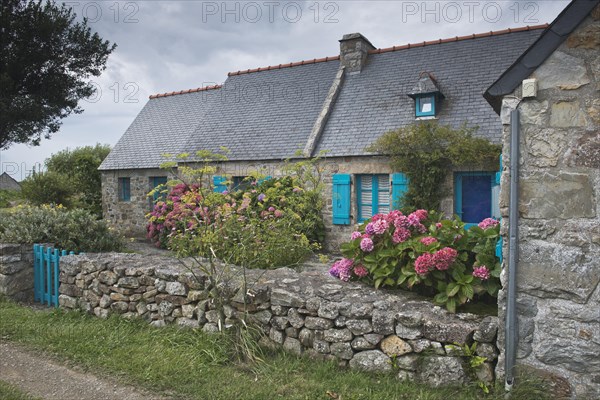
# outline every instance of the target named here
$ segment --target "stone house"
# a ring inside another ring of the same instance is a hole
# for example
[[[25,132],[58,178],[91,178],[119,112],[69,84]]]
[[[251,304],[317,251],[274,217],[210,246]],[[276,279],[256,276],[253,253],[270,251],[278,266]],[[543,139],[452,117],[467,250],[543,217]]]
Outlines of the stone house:
[[[160,154],[194,153],[198,150],[218,151],[223,146],[229,148],[228,161],[220,164],[220,174],[232,176],[235,180],[248,175],[251,170],[263,170],[268,176],[279,176],[283,160],[296,157],[299,149],[305,157],[327,152],[323,162],[327,204],[324,212],[327,230],[326,249],[337,249],[340,242],[346,240],[354,225],[375,213],[389,211],[406,188],[406,180],[401,171],[391,171],[388,158],[366,152],[365,148],[386,132],[425,119],[436,119],[443,125],[478,127],[477,134],[499,144],[502,139],[501,119],[483,97],[484,92],[544,31],[546,25],[514,29],[377,49],[360,33],[345,35],[340,41],[340,55],[229,73],[224,84],[152,96],[100,167],[102,174],[103,210],[105,218],[135,234],[143,234],[145,227],[144,217],[152,205],[146,194],[156,185],[167,180],[166,172],[158,167],[164,160]],[[499,215],[494,171],[471,170],[449,172],[442,209],[447,215],[458,214],[467,222],[476,223],[488,216]]]
[[[5,172],[0,175],[0,190],[5,190],[20,191],[21,187],[18,181],[17,181],[11,176],[7,173]]]
[[[501,116],[503,125],[503,172],[501,182],[500,207],[505,228],[513,224],[517,229],[513,248],[508,249],[509,235],[505,232],[503,288],[499,297],[499,317],[507,321],[506,330],[499,330],[499,348],[507,350],[501,354],[498,369],[500,377],[511,364],[540,372],[551,379],[558,390],[556,398],[600,398],[600,95],[600,0],[574,0],[557,18],[538,39],[486,92],[486,97]],[[510,170],[519,169],[512,175],[515,194],[512,207],[514,221],[510,221]],[[511,166],[511,138],[520,155]],[[514,273],[514,306],[511,312],[511,269]],[[516,345],[509,347],[511,324],[514,328]],[[512,252],[516,261],[513,265],[506,263]],[[509,321],[512,311],[515,324]]]

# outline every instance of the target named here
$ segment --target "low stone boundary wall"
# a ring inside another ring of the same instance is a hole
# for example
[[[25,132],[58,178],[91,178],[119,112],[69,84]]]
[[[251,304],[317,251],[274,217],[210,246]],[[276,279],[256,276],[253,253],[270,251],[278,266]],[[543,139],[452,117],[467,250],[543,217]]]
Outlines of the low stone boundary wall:
[[[241,270],[229,269],[222,283],[223,290],[231,300],[225,308],[226,325],[243,312],[248,312],[248,320],[260,325],[271,341],[292,352],[325,359],[335,358],[343,365],[370,371],[387,371],[397,368],[399,378],[419,380],[435,386],[446,384],[462,384],[473,378],[488,382],[494,380],[494,366],[498,353],[495,342],[499,322],[496,317],[484,317],[471,314],[451,314],[420,297],[406,292],[375,290],[362,284],[342,282],[329,276],[325,266],[307,265],[302,272],[287,269],[246,271],[246,291],[243,287]],[[111,311],[127,318],[140,317],[158,327],[170,323],[211,332],[217,331],[218,314],[210,297],[207,276],[176,259],[112,253],[68,256],[61,258],[60,306],[69,309],[81,308],[100,317],[107,317]],[[469,370],[468,361],[454,344],[461,344],[477,342],[476,354],[487,357],[486,362],[474,371]]]
[[[33,301],[33,296],[34,281],[33,274],[33,245],[27,245],[0,243],[0,293],[18,301]]]

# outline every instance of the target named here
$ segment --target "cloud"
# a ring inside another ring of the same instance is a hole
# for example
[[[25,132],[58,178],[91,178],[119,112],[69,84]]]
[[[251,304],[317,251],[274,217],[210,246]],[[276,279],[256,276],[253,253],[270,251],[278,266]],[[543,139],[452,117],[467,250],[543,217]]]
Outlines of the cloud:
[[[87,15],[91,25],[103,38],[118,44],[118,49],[110,56],[105,73],[94,81],[102,93],[96,102],[83,101],[84,114],[69,116],[51,140],[43,140],[40,147],[16,145],[0,153],[0,172],[6,171],[23,180],[32,166],[64,148],[101,143],[115,144],[152,94],[198,87],[204,84],[221,83],[227,78],[227,72],[339,54],[339,40],[344,33],[362,32],[377,48],[542,23],[551,22],[567,4],[568,0],[552,1],[352,1],[223,1],[79,1],[70,3],[80,18]]]

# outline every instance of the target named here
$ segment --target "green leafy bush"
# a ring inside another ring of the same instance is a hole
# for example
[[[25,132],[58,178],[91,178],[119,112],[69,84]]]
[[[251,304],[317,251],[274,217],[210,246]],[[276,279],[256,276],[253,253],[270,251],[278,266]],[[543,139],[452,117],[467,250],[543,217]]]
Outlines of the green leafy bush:
[[[0,241],[11,243],[51,243],[62,249],[78,252],[82,251],[87,252],[118,251],[122,249],[124,245],[123,238],[109,228],[106,223],[87,211],[79,209],[69,210],[61,206],[52,207],[47,205],[42,207],[21,206],[11,209],[0,211]]]
[[[398,210],[385,215],[379,213],[361,225],[358,231],[352,233],[351,240],[340,247],[345,258],[334,263],[329,273],[343,280],[362,279],[372,283],[377,287],[384,286],[415,290],[422,294],[432,296],[435,302],[445,306],[450,312],[455,312],[457,307],[467,302],[488,297],[496,297],[500,286],[501,265],[495,254],[495,249],[499,234],[499,222],[490,218],[467,230],[464,223],[456,218],[452,220],[442,220],[438,214],[420,209],[409,215],[404,215]]]
[[[289,175],[269,180],[257,173],[247,178],[239,188],[215,194],[212,187],[206,183],[216,171],[214,162],[224,160],[224,156],[200,152],[196,155],[206,163],[202,168],[179,166],[177,172],[183,179],[170,182],[166,187],[166,199],[157,201],[152,212],[148,216],[148,236],[156,245],[168,248],[183,256],[217,257],[223,261],[252,268],[272,268],[295,265],[301,261],[312,251],[319,248],[324,236],[324,225],[321,215],[322,206],[320,174],[316,159],[286,164],[284,171]],[[165,192],[165,188],[158,188],[152,193]],[[168,168],[174,167],[173,163],[165,163]]]
[[[54,154],[45,161],[47,172],[33,174],[22,182],[22,189],[24,198],[34,205],[51,204],[60,204],[69,208],[81,208],[89,211],[101,218],[101,175],[98,167],[110,151],[110,146],[97,144],[93,146],[85,146],[71,150],[67,149]]]
[[[401,201],[404,209],[412,211],[419,208],[432,209],[438,209],[440,201],[443,195],[443,183],[449,171],[456,166],[468,166],[482,168],[482,170],[497,170],[498,160],[502,146],[493,144],[486,139],[473,137],[474,129],[469,129],[465,127],[458,129],[440,125],[435,121],[424,121],[388,132],[380,138],[367,149],[381,154],[389,155],[391,160],[390,165],[396,171],[401,171],[408,177],[409,183],[408,189]]]
[[[21,198],[21,194],[20,191],[4,189],[0,189],[0,208],[6,208],[11,207],[14,202],[18,202]]]

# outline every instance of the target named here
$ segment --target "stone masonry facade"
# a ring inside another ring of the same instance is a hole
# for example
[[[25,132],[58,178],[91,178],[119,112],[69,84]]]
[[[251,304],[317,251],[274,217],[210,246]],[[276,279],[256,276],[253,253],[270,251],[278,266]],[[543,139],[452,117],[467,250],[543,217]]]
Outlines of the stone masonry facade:
[[[393,172],[389,165],[389,158],[380,156],[370,157],[341,157],[323,158],[319,165],[324,189],[325,206],[322,212],[326,229],[325,250],[331,253],[338,253],[340,244],[348,240],[356,225],[356,217],[358,213],[356,197],[356,181],[355,176],[361,174],[392,174]],[[145,216],[151,209],[151,204],[147,194],[151,189],[150,178],[154,176],[167,176],[167,171],[158,169],[134,170],[102,171],[102,193],[104,218],[127,234],[134,236],[145,236]],[[332,176],[337,173],[353,174],[351,190],[351,225],[333,225],[332,204]],[[217,174],[236,176],[247,176],[253,172],[258,171],[265,175],[276,177],[284,175],[282,162],[232,162],[219,163]],[[441,202],[441,211],[447,216],[452,216],[454,208],[453,183],[453,174],[449,173],[443,188],[444,196]],[[118,200],[118,181],[119,177],[130,177],[131,183],[131,200],[127,202]]]
[[[508,227],[510,111],[518,107],[521,125],[519,175],[519,259],[517,274],[518,344],[516,365],[543,371],[564,387],[564,398],[600,398],[600,116],[600,8],[596,9],[532,75],[538,82],[537,98],[521,100],[521,88],[504,98],[502,113],[504,128],[504,170],[501,187],[500,204],[504,227]],[[505,292],[501,290],[499,318],[504,319]],[[504,331],[499,331],[499,347],[504,348]],[[498,373],[503,374],[503,354],[498,365]],[[509,241],[504,228],[504,244]],[[506,261],[508,253],[505,245],[504,253]]]
[[[342,366],[374,372],[393,372],[401,379],[417,380],[434,386],[464,384],[475,379],[490,383],[494,380],[494,367],[499,352],[495,344],[498,327],[498,317],[467,314],[451,314],[423,298],[409,292],[376,290],[363,284],[342,282],[330,276],[325,265],[305,264],[301,272],[285,268],[274,270],[246,270],[244,283],[241,269],[221,265],[223,273],[219,284],[226,299],[224,308],[225,320],[223,326],[234,324],[242,315],[265,333],[262,343],[316,359],[336,359]],[[170,323],[211,333],[218,331],[218,316],[207,277],[190,261],[164,257],[106,253],[62,257],[60,269],[60,306],[67,309],[82,309],[104,319],[112,312],[126,318],[141,318],[158,328]],[[486,362],[476,369],[471,369],[460,345],[475,343],[477,354],[486,358]]]

